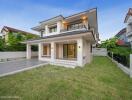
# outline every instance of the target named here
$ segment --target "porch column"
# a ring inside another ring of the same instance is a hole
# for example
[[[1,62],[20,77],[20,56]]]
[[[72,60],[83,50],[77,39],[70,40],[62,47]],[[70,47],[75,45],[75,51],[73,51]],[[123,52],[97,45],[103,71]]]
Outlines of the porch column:
[[[59,22],[61,21],[57,22],[57,32],[59,35],[61,28],[61,22]]]
[[[42,49],[42,43],[39,43],[38,46],[38,58],[41,59],[43,47]]]
[[[83,39],[81,38],[77,40],[77,60],[78,66],[83,66]]]
[[[26,46],[26,57],[27,59],[31,59],[31,46],[32,45],[28,44]]]
[[[45,25],[45,33],[46,35],[50,32],[49,31],[48,25]]]
[[[56,57],[56,49],[55,42],[51,42],[51,60],[53,63]]]

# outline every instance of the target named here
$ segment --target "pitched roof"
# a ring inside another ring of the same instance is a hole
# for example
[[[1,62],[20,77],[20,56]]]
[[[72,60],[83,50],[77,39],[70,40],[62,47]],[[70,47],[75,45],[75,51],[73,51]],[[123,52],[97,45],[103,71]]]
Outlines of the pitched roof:
[[[124,28],[118,32],[115,36],[117,36],[117,37],[121,35],[126,33],[126,28]]]
[[[27,34],[36,35],[36,36],[38,35],[28,32],[24,31],[10,27],[6,26],[4,26],[1,31],[1,34],[3,30],[13,32],[19,32],[23,34]]]
[[[131,17],[132,15],[132,8],[129,8],[128,12],[127,12],[124,22],[125,24],[128,19],[130,15]]]
[[[65,18],[61,15],[57,15],[59,16],[56,16],[52,18],[39,22],[39,23],[43,23],[48,21],[51,20],[56,19],[60,19]]]

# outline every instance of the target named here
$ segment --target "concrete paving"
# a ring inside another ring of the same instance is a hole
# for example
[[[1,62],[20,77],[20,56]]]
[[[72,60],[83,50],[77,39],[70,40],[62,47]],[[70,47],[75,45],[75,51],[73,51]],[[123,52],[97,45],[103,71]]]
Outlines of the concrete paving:
[[[26,59],[13,61],[2,63],[0,63],[0,77],[3,76],[4,76],[17,73],[23,71],[38,67],[42,65],[45,65],[49,63],[43,61],[39,61],[39,60],[35,58],[33,59],[28,60]]]

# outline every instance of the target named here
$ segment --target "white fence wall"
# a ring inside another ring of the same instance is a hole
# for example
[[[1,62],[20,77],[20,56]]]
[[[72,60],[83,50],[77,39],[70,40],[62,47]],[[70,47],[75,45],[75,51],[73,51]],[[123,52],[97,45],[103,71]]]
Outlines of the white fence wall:
[[[132,79],[132,54],[130,54],[130,76]]]
[[[115,60],[114,59],[109,57],[117,66],[118,67],[125,73],[129,75],[130,75],[130,68],[128,68]]]
[[[93,48],[92,50],[92,54],[95,56],[107,56],[107,49],[105,48]]]
[[[0,59],[4,59],[13,58],[21,58],[26,57],[26,52],[0,52]],[[38,52],[32,52],[32,57],[37,56],[38,56]]]
[[[115,64],[119,67],[122,71],[130,76],[131,79],[132,77],[132,54],[130,54],[130,68],[127,67],[118,62],[112,58],[108,56]],[[113,57],[113,56],[112,55],[112,57]]]

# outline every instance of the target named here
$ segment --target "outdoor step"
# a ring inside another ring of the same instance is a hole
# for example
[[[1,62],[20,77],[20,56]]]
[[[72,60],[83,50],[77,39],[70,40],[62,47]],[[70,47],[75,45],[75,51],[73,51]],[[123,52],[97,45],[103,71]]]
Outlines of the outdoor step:
[[[53,63],[52,64],[60,66],[63,66],[71,68],[74,68],[78,65],[75,63],[71,63],[67,62],[69,63],[65,62],[60,62],[62,61]]]

